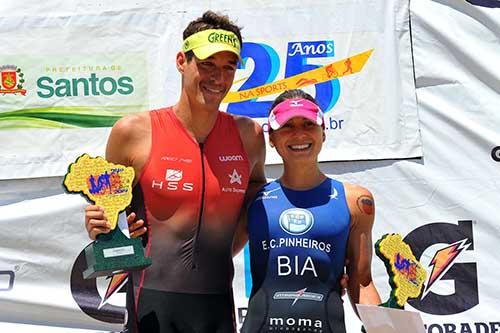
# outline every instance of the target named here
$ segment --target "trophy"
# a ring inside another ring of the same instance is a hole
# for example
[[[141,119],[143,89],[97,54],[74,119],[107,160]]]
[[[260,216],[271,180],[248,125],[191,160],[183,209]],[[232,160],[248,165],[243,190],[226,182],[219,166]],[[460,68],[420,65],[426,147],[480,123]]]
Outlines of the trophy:
[[[117,274],[129,271],[140,270],[151,265],[151,259],[144,256],[144,251],[141,240],[137,238],[133,239],[126,236],[117,226],[119,213],[125,210],[132,200],[132,185],[134,177],[134,168],[111,163],[100,157],[93,158],[86,154],[79,156],[69,167],[63,183],[66,190],[71,193],[80,193],[89,201],[104,208],[105,215],[111,225],[111,231],[107,234],[99,234],[94,242],[85,247],[85,255],[88,267],[83,273],[83,277],[86,279]]]
[[[378,306],[382,307],[404,310],[404,306],[410,298],[417,298],[421,294],[427,274],[426,271],[414,255],[409,245],[404,242],[400,234],[384,234],[376,243],[375,246],[376,255],[383,261],[389,276],[389,283],[391,287],[391,291],[389,299]],[[362,332],[366,333],[366,329],[362,325]]]
[[[414,255],[409,245],[405,243],[400,234],[386,234],[376,242],[375,247],[377,256],[384,262],[389,278],[389,283],[391,287],[391,292],[389,300],[379,306],[381,306],[399,309],[404,309],[405,304],[409,298],[417,298],[421,294],[427,274],[426,271]]]

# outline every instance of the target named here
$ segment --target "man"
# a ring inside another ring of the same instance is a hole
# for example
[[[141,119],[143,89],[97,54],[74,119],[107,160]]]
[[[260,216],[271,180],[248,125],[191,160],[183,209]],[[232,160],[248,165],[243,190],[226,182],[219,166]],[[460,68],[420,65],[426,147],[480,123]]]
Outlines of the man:
[[[176,54],[176,66],[182,78],[180,100],[172,107],[128,116],[121,119],[113,126],[106,148],[106,158],[111,162],[133,167],[136,173],[133,209],[140,219],[131,225],[132,236],[145,235],[146,255],[152,256],[153,264],[142,272],[134,273],[127,296],[127,307],[129,314],[128,331],[141,333],[192,332],[222,333],[235,331],[231,285],[233,270],[231,251],[233,238],[245,194],[249,197],[265,182],[264,169],[265,152],[262,128],[249,118],[230,115],[219,111],[220,104],[232,85],[242,43],[240,29],[225,17],[209,11],[188,25],[183,34],[184,40],[182,50]],[[109,226],[101,208],[97,206],[87,206],[85,222],[90,238],[94,239],[100,233],[109,232]],[[135,214],[130,214],[129,223],[135,219]],[[144,219],[147,229],[142,225]]]

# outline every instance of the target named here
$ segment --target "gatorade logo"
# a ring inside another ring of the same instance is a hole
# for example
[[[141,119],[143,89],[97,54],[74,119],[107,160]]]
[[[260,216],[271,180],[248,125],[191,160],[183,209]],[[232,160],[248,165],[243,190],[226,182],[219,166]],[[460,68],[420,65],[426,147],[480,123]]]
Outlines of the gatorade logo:
[[[500,146],[499,146],[492,148],[491,155],[492,159],[497,162],[500,162]]]
[[[465,0],[468,2],[473,5],[484,7],[493,8],[500,8],[500,1],[498,0]]]
[[[0,271],[0,292],[3,291],[8,291],[12,290],[14,285],[15,275],[14,271],[9,271],[5,270],[7,271]]]
[[[458,314],[471,309],[479,304],[478,283],[477,264],[473,262],[463,262],[462,254],[474,250],[473,222],[469,220],[458,221],[458,224],[441,222],[424,225],[414,230],[403,239],[412,249],[416,258],[420,261],[424,253],[432,258],[427,268],[429,279],[426,283],[427,287],[421,298],[408,300],[409,304],[420,311],[435,315],[449,315]],[[454,293],[442,294],[436,286],[441,281],[451,281],[454,286]],[[432,252],[427,251],[433,246]],[[436,248],[437,243],[442,246]]]
[[[124,292],[124,282],[117,287],[110,293],[109,288],[110,283],[105,280],[108,278],[86,279],[83,278],[83,272],[86,268],[85,250],[82,250],[76,259],[72,269],[70,283],[71,293],[74,300],[82,311],[89,316],[99,321],[108,323],[119,324],[125,323],[126,319],[126,308],[115,303],[120,303],[117,299],[120,293]]]

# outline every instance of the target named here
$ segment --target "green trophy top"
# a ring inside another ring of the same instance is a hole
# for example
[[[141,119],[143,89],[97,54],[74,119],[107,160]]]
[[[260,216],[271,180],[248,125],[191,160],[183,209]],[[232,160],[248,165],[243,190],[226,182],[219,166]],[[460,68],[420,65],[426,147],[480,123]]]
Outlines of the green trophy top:
[[[409,298],[416,298],[420,295],[427,275],[426,271],[414,255],[409,245],[405,243],[400,234],[385,234],[375,245],[376,255],[384,262],[389,276],[389,282],[392,289],[390,298],[383,306],[403,309],[405,304]]]
[[[118,219],[118,214],[125,209],[130,204],[132,197],[132,186],[135,174],[133,168],[111,163],[100,157],[91,158],[88,154],[84,154],[79,157],[69,167],[63,183],[68,192],[83,194],[88,200],[104,208],[105,214],[111,225],[111,229],[115,229]]]

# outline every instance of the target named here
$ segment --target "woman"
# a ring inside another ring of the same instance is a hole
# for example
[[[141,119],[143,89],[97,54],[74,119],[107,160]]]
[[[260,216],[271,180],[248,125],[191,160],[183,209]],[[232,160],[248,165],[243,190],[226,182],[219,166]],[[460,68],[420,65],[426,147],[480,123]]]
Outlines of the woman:
[[[374,218],[374,206],[372,194],[363,187],[337,181],[326,176],[319,168],[318,157],[325,139],[325,132],[323,115],[314,98],[299,89],[283,92],[273,103],[269,116],[269,135],[270,143],[283,159],[284,171],[280,178],[264,186],[258,193],[248,209],[248,232],[253,286],[248,311],[242,332],[297,331],[332,333],[345,332],[344,316],[339,284],[346,258],[349,279],[347,291],[352,303],[379,304],[380,299],[371,277],[372,240],[371,235]]]

